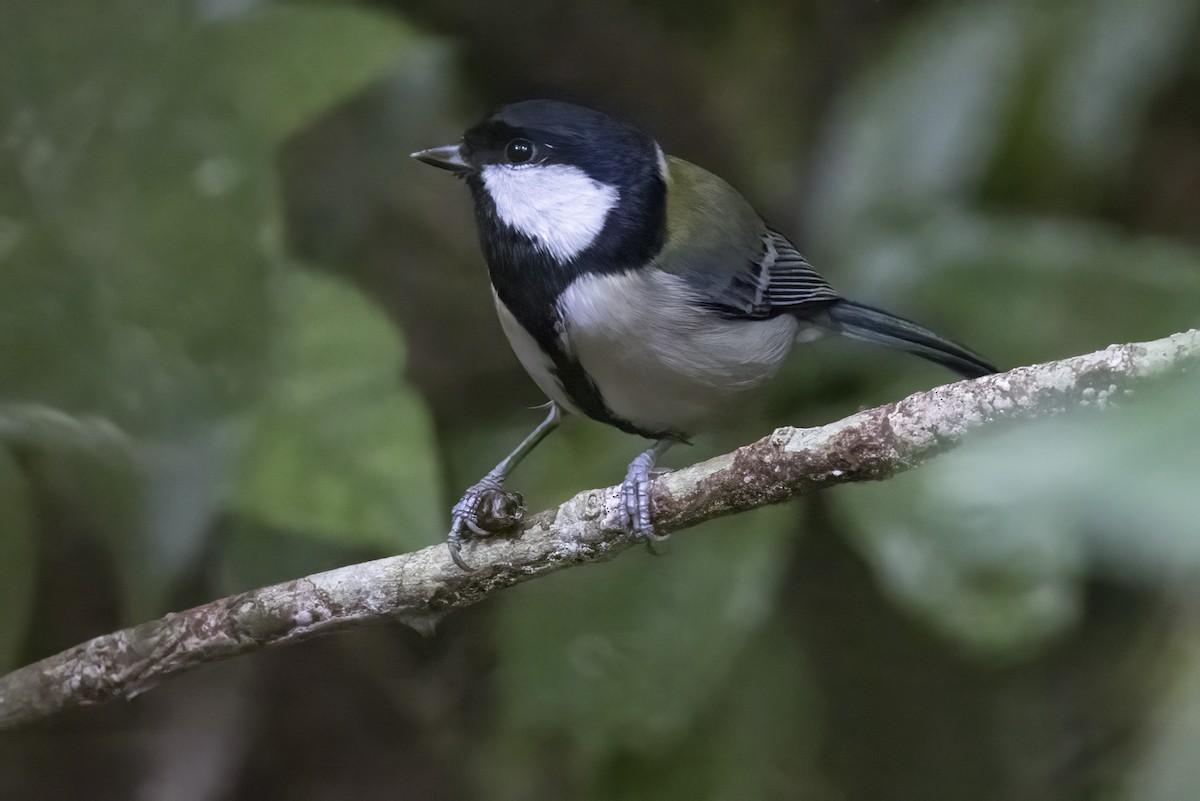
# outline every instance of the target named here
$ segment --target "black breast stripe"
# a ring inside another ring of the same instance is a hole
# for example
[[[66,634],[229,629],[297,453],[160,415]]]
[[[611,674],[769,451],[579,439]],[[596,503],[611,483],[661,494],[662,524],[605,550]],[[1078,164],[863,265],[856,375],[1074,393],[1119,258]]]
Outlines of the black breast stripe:
[[[533,338],[553,363],[555,375],[573,404],[587,416],[629,433],[655,439],[674,436],[673,432],[647,431],[613,414],[607,407],[599,390],[580,364],[562,345],[562,323],[557,310],[558,299],[569,285],[579,276],[600,271],[588,262],[587,253],[571,265],[560,265],[550,255],[536,247],[533,241],[501,222],[495,213],[486,191],[478,193],[476,206],[482,244],[494,291],[516,320]]]

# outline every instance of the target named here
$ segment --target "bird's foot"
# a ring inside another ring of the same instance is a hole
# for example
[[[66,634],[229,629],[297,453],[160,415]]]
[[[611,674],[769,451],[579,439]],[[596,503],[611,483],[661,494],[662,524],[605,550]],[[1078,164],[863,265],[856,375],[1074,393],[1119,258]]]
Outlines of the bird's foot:
[[[639,455],[630,463],[619,493],[619,523],[631,538],[644,540],[653,553],[655,544],[665,541],[669,536],[656,533],[653,524],[650,505],[650,484],[654,474],[655,450],[651,449]]]
[[[518,493],[510,492],[504,489],[502,477],[493,470],[468,489],[452,509],[451,526],[447,538],[447,545],[452,559],[459,568],[465,571],[474,570],[463,559],[460,552],[462,544],[472,537],[483,538],[508,529],[520,523],[524,513],[523,497]]]

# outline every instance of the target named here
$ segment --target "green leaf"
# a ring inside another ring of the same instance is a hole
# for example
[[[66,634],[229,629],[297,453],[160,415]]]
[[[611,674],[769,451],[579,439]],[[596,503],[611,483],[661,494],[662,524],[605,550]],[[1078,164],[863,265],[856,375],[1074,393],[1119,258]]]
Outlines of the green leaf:
[[[1027,425],[966,446],[919,469],[877,485],[843,488],[834,494],[842,514],[854,520],[857,540],[894,597],[935,628],[969,648],[991,656],[1022,656],[1072,625],[1080,611],[1082,577],[1099,573],[1130,583],[1186,580],[1200,565],[1200,507],[1195,488],[1200,485],[1200,468],[1194,455],[1200,451],[1200,383],[1191,375],[1164,387],[1142,388],[1130,396],[1097,391],[1088,405],[1122,404],[1095,417],[1085,408],[1076,415]]]
[[[134,616],[153,614],[172,581],[192,563],[214,515],[228,495],[229,475],[244,442],[242,418],[264,392],[275,317],[274,286],[283,266],[274,149],[276,141],[372,78],[406,52],[407,34],[385,17],[349,7],[269,7],[215,19],[185,0],[122,0],[116,3],[55,8],[33,4],[4,4],[0,16],[7,43],[0,57],[0,255],[0,403],[6,411],[4,436],[54,452],[53,469],[117,550]],[[90,433],[107,427],[122,433],[125,448],[118,458],[88,451]],[[74,433],[84,438],[74,449],[61,439]]]
[[[344,281],[317,272],[297,270],[287,280],[277,382],[260,412],[252,453],[237,491],[236,508],[267,523],[297,532],[352,542],[368,543],[389,551],[430,544],[438,539],[445,526],[438,462],[430,417],[419,395],[401,380],[404,352],[398,332],[384,314]]]
[[[592,764],[589,785],[598,789],[591,798],[625,801],[689,801],[700,798],[749,799],[821,797],[813,777],[819,775],[819,710],[806,666],[795,646],[793,625],[776,619],[745,645],[721,690],[677,743],[664,743],[657,751],[620,751]]]
[[[0,154],[0,281],[0,385],[10,398],[44,403],[68,413],[103,414],[131,433],[175,436],[197,423],[242,408],[261,392],[270,331],[273,277],[282,265],[273,143],[280,137],[362,84],[403,53],[408,34],[382,16],[346,7],[269,7],[212,22],[199,18],[192,4],[178,0],[126,0],[108,7],[7,4],[0,14],[0,27],[13,36],[0,57],[0,124],[7,146]],[[36,42],[48,50],[22,53]]]
[[[988,179],[1027,192],[1057,183],[1069,190],[1090,173],[1117,172],[1132,148],[1151,100],[1189,54],[1188,36],[1198,12],[1193,0],[1147,0],[1134,6],[1122,0],[1083,0],[1060,4],[983,3],[931,5],[894,40],[846,98],[829,127],[811,223],[816,233],[850,248],[867,231],[915,220],[939,206],[971,205]]]
[[[123,0],[55,8],[37,4],[4,4],[0,16],[7,43],[0,53],[0,219],[0,402],[8,410],[36,410],[38,414],[8,414],[19,427],[6,433],[48,454],[48,472],[70,488],[70,500],[112,543],[122,571],[128,610],[137,618],[156,613],[169,586],[191,562],[224,496],[229,462],[237,454],[236,419],[262,393],[273,315],[273,280],[282,266],[275,165],[271,146],[230,111],[228,84],[212,80],[211,57],[193,4],[179,0]],[[120,454],[91,450],[88,433],[107,428],[121,432],[125,442]],[[82,438],[74,450],[61,440],[73,425]],[[45,427],[49,418],[76,422]]]
[[[568,738],[576,750],[584,754],[619,748],[653,752],[671,747],[712,700],[733,667],[737,655],[767,617],[787,555],[798,511],[793,505],[706,524],[704,530],[678,535],[667,555],[657,558],[641,553],[628,554],[599,570],[575,570],[514,589],[503,608],[497,636],[502,649],[498,680],[505,727],[526,734]]]
[[[270,5],[213,23],[205,33],[211,45],[212,82],[231,88],[239,115],[268,140],[280,141],[335,103],[357,91],[413,55],[416,37],[393,16],[352,5]]]
[[[1200,379],[1191,371],[1162,386],[1140,388],[1127,395],[1097,392],[1088,405],[1121,405],[1092,418],[1083,409],[1078,415],[1046,421],[979,443],[936,462],[923,481],[920,490],[930,507],[951,514],[965,508],[984,508],[1005,527],[1019,529],[1030,519],[1042,518],[1058,530],[1079,536],[1089,566],[1128,581],[1159,582],[1184,578],[1200,566],[1200,501],[1194,489],[1200,485],[1200,405]]]
[[[1140,801],[1180,801],[1191,798],[1200,783],[1200,762],[1196,758],[1196,743],[1200,741],[1200,647],[1196,647],[1200,639],[1194,615],[1175,622],[1179,628],[1172,657],[1172,680],[1165,690],[1166,696],[1156,707],[1156,725],[1149,730],[1141,750],[1145,755],[1134,768],[1126,797]]]
[[[35,570],[33,540],[34,523],[33,515],[23,476],[7,449],[0,449],[0,673],[16,665],[21,656],[20,650],[29,624],[32,610]]]
[[[818,197],[811,222],[815,232],[832,238],[845,237],[851,246],[862,234],[862,225],[871,231],[888,222],[911,220],[938,203],[959,201],[980,184],[1002,140],[1007,114],[1021,76],[1021,61],[1028,45],[1021,10],[1012,4],[933,5],[918,24],[908,27],[848,95],[830,123],[827,151],[819,160]]]
[[[129,0],[101,10],[86,4],[60,9],[24,4],[4,10],[5,31],[15,31],[16,54],[4,48],[9,69],[0,70],[0,118],[7,147],[0,153],[0,250],[0,334],[7,345],[0,354],[0,385],[8,399],[48,404],[69,414],[105,416],[135,436],[174,436],[198,422],[238,410],[260,392],[270,324],[271,277],[281,265],[274,163],[270,148],[229,111],[225,89],[208,81],[210,59],[184,2]],[[21,59],[22,43],[43,42],[57,57],[31,52]]]
[[[1110,224],[1112,209],[1130,201],[1113,193],[1113,182],[1136,167],[1128,162],[1145,135],[1149,108],[1189,57],[1188,37],[1200,9],[1190,0],[1150,0],[1135,7],[1120,0],[1085,0],[1067,4],[989,3],[931,5],[900,30],[836,110],[829,125],[811,205],[812,248],[834,272],[830,276],[849,296],[906,314],[975,347],[1002,364],[1027,363],[1118,342],[1157,337],[1192,323],[1199,296],[1196,251],[1147,237],[1133,237]],[[1106,219],[1071,218],[1102,209]]]
[[[1119,172],[1142,133],[1141,121],[1163,84],[1172,78],[1181,59],[1193,55],[1191,38],[1200,8],[1193,0],[1145,0],[1133,5],[1124,0],[1090,0],[1065,5],[1056,17],[1051,37],[1054,66],[1034,120],[1050,136],[1057,155],[1090,172]]]
[[[928,500],[924,492],[934,475],[946,475],[935,466],[922,468],[876,484],[843,487],[830,494],[860,550],[873,565],[882,587],[899,606],[967,651],[993,660],[1020,658],[1039,649],[1078,620],[1082,602],[1081,577],[1084,561],[1080,531],[1056,515],[1029,514],[1016,517],[997,513],[988,504],[965,504],[952,510]]]

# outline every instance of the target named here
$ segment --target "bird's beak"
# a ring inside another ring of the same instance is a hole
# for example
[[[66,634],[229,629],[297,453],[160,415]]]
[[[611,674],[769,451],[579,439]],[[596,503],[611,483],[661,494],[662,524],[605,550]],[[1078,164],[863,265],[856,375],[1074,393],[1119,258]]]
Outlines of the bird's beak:
[[[462,156],[460,144],[432,148],[412,153],[411,157],[432,166],[460,173],[468,170],[472,167]]]

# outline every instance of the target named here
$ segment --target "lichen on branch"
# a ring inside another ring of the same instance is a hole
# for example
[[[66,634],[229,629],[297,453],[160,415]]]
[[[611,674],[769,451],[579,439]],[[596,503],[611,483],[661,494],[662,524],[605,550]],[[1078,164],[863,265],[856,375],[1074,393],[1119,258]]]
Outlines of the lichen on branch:
[[[93,639],[0,678],[0,728],[15,727],[74,707],[138,695],[167,678],[202,665],[320,633],[393,619],[428,634],[445,613],[477,602],[503,588],[573,565],[610,559],[632,545],[618,527],[617,487],[584,491],[557,507],[526,518],[513,532],[468,544],[463,554],[476,569],[466,573],[454,565],[444,545],[346,567],[239,594]],[[663,533],[684,530],[707,520],[789,500],[835,484],[880,480],[920,464],[989,428],[1058,415],[1082,405],[1095,406],[1141,382],[1178,372],[1200,362],[1200,331],[1194,330],[1151,342],[1115,346],[1090,354],[939,387],[814,428],[784,428],[737,450],[659,477],[651,489],[657,529]]]

